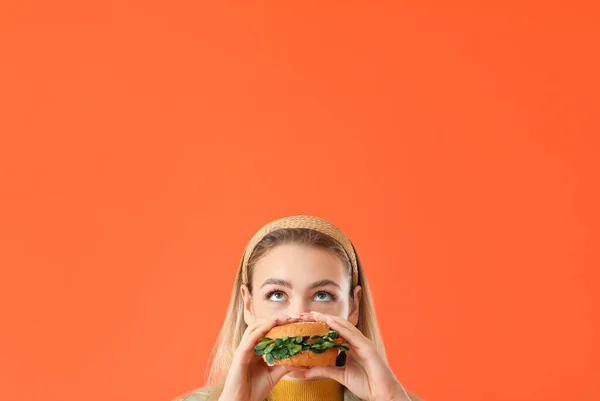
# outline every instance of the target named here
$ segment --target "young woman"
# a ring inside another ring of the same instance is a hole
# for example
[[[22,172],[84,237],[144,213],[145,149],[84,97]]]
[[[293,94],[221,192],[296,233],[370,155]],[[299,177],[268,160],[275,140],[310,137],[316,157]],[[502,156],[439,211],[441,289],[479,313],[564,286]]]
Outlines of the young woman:
[[[176,399],[186,401],[346,401],[354,400],[377,401],[421,401],[405,390],[388,365],[366,277],[353,245],[342,231],[327,221],[313,216],[290,216],[268,223],[255,234],[246,247],[236,277],[226,318],[212,353],[207,386]],[[320,366],[307,368],[281,365],[268,366],[259,355],[254,354],[254,345],[274,326],[300,321],[318,321],[326,323],[350,344],[345,366]]]

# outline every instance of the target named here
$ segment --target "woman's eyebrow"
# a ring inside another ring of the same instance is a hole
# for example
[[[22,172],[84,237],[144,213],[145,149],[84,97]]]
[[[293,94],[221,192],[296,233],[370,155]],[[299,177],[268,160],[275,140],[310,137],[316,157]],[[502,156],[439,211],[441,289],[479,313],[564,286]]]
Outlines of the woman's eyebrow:
[[[267,278],[263,283],[260,288],[270,284],[274,285],[285,286],[283,287],[293,288],[290,282],[280,278]],[[341,286],[335,282],[329,279],[324,279],[311,283],[307,289],[312,289],[329,285],[332,285],[336,287],[341,290]]]
[[[328,285],[332,285],[336,287],[341,290],[341,289],[340,285],[333,281],[328,279],[323,279],[325,280],[320,280],[310,284],[309,289],[313,289],[319,287],[325,286]]]
[[[260,288],[264,287],[266,285],[272,284],[276,285],[283,286],[290,288],[292,288],[291,284],[287,281],[283,279],[277,278],[267,278],[263,283]]]

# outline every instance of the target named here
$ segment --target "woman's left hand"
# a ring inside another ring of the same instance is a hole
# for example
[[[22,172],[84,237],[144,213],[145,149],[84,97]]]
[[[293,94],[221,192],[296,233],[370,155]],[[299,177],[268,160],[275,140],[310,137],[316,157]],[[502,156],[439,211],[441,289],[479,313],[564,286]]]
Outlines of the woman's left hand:
[[[331,329],[336,331],[350,346],[350,350],[346,352],[347,356],[345,366],[341,367],[325,366],[317,366],[309,368],[305,374],[305,378],[326,377],[336,380],[360,398],[369,401],[410,401],[408,395],[387,364],[378,353],[373,342],[367,338],[355,327],[349,322],[341,317],[323,314],[315,312],[301,314],[301,320],[308,321],[317,321],[326,323]]]

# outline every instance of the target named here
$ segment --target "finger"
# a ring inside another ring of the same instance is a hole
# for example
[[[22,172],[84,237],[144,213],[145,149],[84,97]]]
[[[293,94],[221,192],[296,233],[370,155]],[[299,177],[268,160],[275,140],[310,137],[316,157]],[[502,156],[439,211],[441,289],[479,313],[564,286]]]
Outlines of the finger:
[[[277,365],[269,368],[269,372],[274,385],[280,380],[287,374],[293,371],[306,371],[307,369],[306,367],[294,366],[281,365]]]
[[[254,354],[254,347],[260,338],[263,338],[269,330],[278,325],[281,325],[293,322],[298,320],[297,318],[293,318],[287,315],[280,315],[275,317],[265,318],[258,320],[250,325],[246,330],[242,338],[238,347],[238,352],[236,353],[238,357],[238,362],[243,363],[249,363],[256,354]]]
[[[283,325],[297,321],[298,319],[284,314],[282,314],[277,316],[259,319],[251,329],[249,325],[249,329],[248,337],[257,340],[264,336],[270,329],[278,325]]]
[[[282,325],[294,322],[299,320],[299,318],[290,316],[286,314],[281,314],[277,316],[268,317],[259,319],[250,325],[248,327],[246,331],[249,336],[254,336],[256,331],[259,330],[264,331],[263,335],[264,334],[273,327],[278,325]],[[264,328],[270,326],[268,329],[264,330]],[[257,340],[261,338],[260,335]]]
[[[335,380],[346,387],[345,378],[345,367],[321,366],[316,366],[312,367],[305,372],[305,379],[309,379],[317,377],[326,377]]]
[[[307,322],[314,322],[315,320],[312,314],[310,313],[301,313],[300,316],[300,320]]]
[[[264,319],[253,323],[247,327],[234,354],[235,363],[238,363],[245,366],[258,356],[254,354],[254,347],[257,341],[264,336],[264,334],[277,324],[279,320],[275,317],[270,319]]]
[[[365,368],[364,364],[364,360],[363,360],[355,354],[357,353],[351,349],[349,351],[345,351],[346,355],[346,361],[344,366],[348,367],[354,364],[360,366],[361,368]]]
[[[381,358],[374,348],[372,355],[366,358],[361,358],[358,354],[351,349],[346,352],[346,362],[345,367],[348,369],[352,369],[358,367],[365,372],[368,377],[377,378],[383,378],[387,377],[390,371],[389,367]]]
[[[257,319],[252,323],[247,328],[253,331],[256,327],[261,326],[264,322],[273,320],[277,320],[277,325],[281,325],[286,324],[291,320],[297,319],[300,317],[294,317],[287,314],[281,314],[279,315],[269,316]]]
[[[337,316],[327,315],[316,312],[311,312],[311,313],[316,321],[325,322],[331,329],[335,331],[350,344],[352,350],[361,358],[368,358],[373,356],[374,350],[371,340],[367,338],[355,327],[349,322],[347,320]]]

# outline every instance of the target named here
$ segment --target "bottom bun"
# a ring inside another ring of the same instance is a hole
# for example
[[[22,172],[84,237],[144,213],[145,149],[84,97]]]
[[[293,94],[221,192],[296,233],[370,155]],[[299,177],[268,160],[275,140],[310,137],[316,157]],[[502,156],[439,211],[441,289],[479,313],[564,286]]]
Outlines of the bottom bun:
[[[283,359],[275,359],[273,365],[303,366],[335,366],[338,354],[338,348],[330,348],[320,355],[308,350],[301,351],[291,357]],[[263,358],[266,362],[266,359],[263,355]]]

